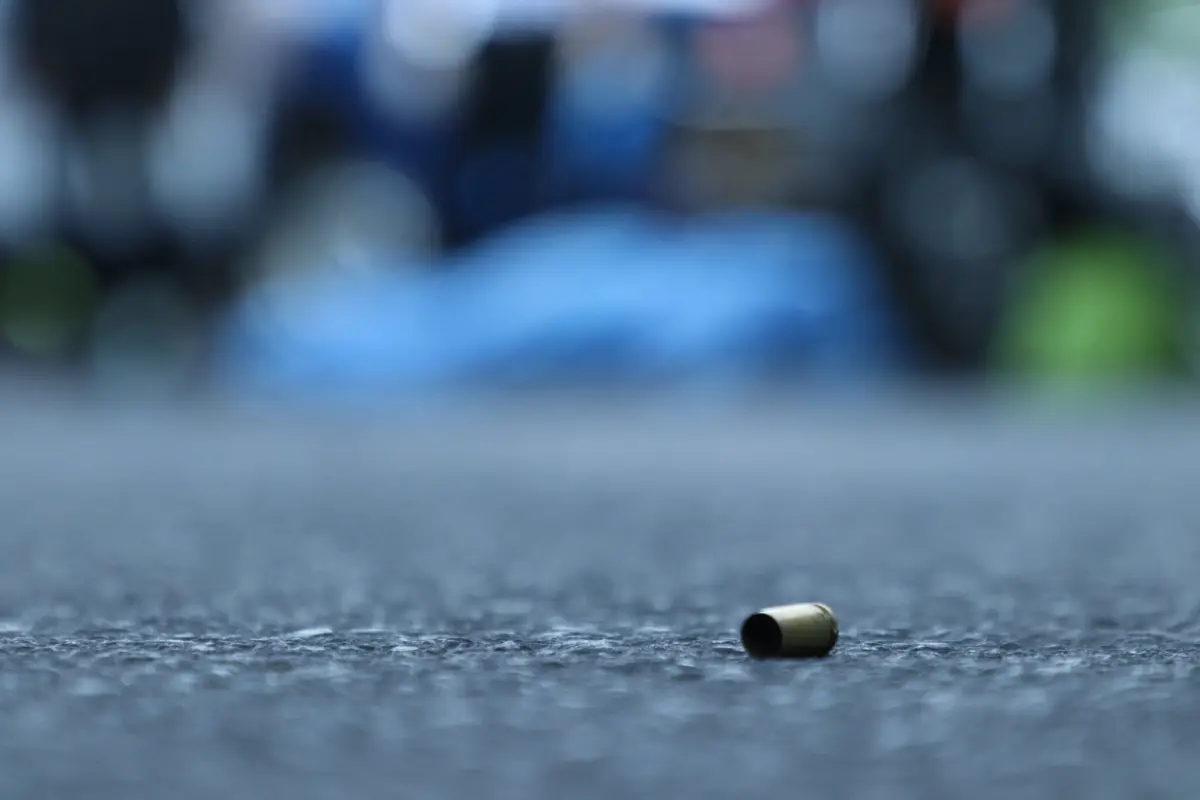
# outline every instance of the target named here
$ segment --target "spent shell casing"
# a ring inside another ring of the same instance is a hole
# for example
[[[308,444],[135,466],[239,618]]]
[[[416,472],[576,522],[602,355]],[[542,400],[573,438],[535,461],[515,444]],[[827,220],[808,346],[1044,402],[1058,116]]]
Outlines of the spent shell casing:
[[[765,608],[747,617],[740,630],[742,646],[751,657],[760,659],[821,657],[827,655],[837,643],[839,632],[837,620],[830,608],[822,603],[803,603]]]

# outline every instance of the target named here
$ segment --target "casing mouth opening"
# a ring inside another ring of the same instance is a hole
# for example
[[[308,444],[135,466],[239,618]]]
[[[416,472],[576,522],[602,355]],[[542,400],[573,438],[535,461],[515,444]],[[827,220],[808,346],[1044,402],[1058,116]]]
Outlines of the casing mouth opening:
[[[768,658],[776,656],[781,652],[783,641],[783,632],[777,621],[770,615],[761,612],[753,614],[746,619],[741,628],[741,641],[744,648],[749,655],[754,658]]]

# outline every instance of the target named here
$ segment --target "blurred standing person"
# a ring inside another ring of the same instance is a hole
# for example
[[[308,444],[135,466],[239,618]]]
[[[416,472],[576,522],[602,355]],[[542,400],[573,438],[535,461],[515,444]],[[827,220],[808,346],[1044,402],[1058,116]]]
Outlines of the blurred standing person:
[[[152,246],[152,210],[143,155],[149,120],[165,105],[192,41],[182,0],[98,0],[86,3],[69,0],[16,0],[12,13],[17,48],[29,76],[57,114],[65,130],[60,179],[65,201],[60,205],[72,228],[105,258],[124,260]]]
[[[876,164],[858,197],[857,212],[869,224],[891,267],[893,284],[926,341],[932,367],[940,371],[973,373],[986,366],[1016,264],[1049,233],[1074,226],[1087,209],[1090,191],[1081,175],[1082,136],[1079,127],[1082,76],[1089,69],[1090,23],[1098,5],[1061,0],[945,0],[910,3],[920,14],[920,50],[912,78],[897,96],[897,108]]]
[[[239,228],[254,219],[261,157],[262,118],[269,104],[262,102],[263,47],[246,46],[259,31],[247,25],[242,36],[230,3],[164,0],[11,0],[9,31],[14,40],[15,66],[45,113],[47,141],[52,143],[47,170],[49,235],[81,254],[99,291],[80,351],[103,376],[172,373],[194,362],[200,348],[204,315],[228,296],[233,282],[227,253],[236,243]]]

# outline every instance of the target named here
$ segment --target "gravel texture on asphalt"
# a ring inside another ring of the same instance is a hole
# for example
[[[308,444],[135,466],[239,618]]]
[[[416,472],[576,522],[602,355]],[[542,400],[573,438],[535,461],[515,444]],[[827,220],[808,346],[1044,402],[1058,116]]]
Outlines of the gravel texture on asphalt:
[[[972,402],[734,407],[514,404],[337,416],[206,408],[120,409],[25,401],[0,410],[0,798],[419,798],[796,797],[909,798],[1200,797],[1200,410],[1132,404],[1090,414]],[[828,602],[841,618],[842,640],[830,658],[800,662],[750,662],[735,635],[742,616],[762,605],[808,600]]]

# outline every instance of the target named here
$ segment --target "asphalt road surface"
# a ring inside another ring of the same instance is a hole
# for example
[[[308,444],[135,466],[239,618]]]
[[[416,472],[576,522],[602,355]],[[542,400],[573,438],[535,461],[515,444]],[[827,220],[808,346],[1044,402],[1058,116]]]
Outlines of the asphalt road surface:
[[[988,798],[992,797],[1197,798],[1200,787],[1200,409],[1132,404],[1089,413],[969,402],[775,406],[744,410],[556,403],[326,416],[205,409],[85,408],[22,399],[0,410],[0,798],[508,798],[711,797]],[[841,618],[843,640],[828,659],[803,662],[749,662],[735,638],[740,618],[761,605],[807,600],[828,602]]]

